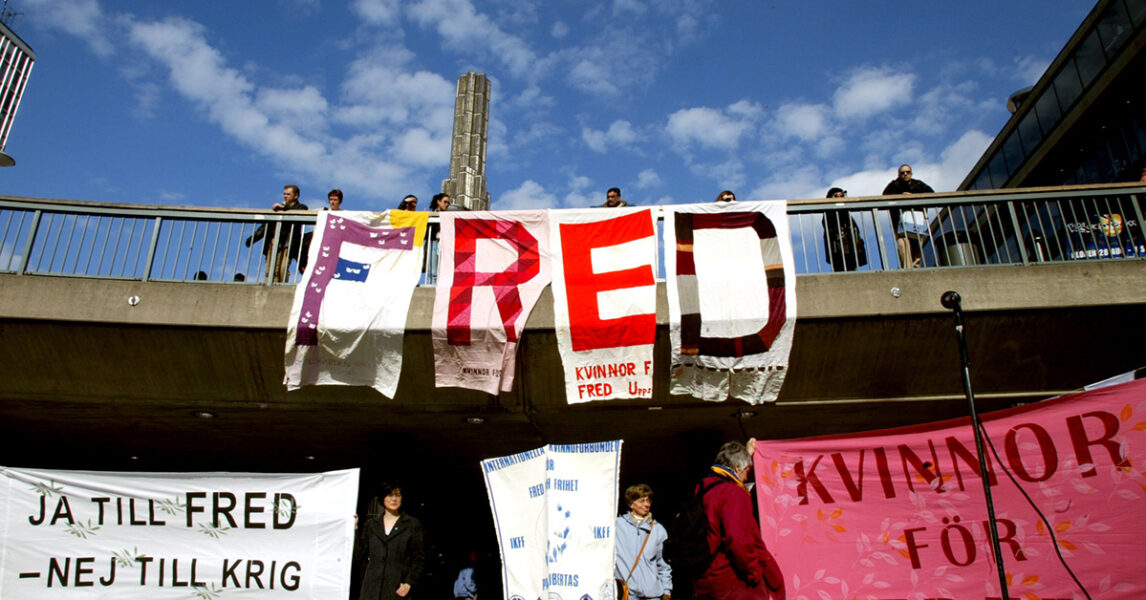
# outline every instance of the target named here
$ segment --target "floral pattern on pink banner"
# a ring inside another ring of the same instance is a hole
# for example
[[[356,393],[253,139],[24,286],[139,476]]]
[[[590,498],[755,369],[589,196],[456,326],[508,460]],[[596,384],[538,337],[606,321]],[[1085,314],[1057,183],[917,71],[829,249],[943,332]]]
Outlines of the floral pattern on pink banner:
[[[1001,597],[987,525],[987,513],[973,433],[968,418],[906,428],[831,437],[758,442],[754,459],[762,536],[783,571],[790,600],[988,599]],[[1056,548],[1092,598],[1146,598],[1146,571],[1140,564],[1146,548],[1146,521],[1141,517],[1146,495],[1146,380],[1139,380],[983,415],[984,427],[999,456],[986,449],[1009,597],[1027,600],[1075,599],[1085,597],[1057,556]],[[1019,483],[1049,523],[1045,523],[1010,477]]]

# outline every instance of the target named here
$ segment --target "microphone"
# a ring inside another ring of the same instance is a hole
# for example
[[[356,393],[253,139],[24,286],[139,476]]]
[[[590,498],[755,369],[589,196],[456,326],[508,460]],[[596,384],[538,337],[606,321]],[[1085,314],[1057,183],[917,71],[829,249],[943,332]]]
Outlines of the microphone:
[[[946,291],[941,296],[940,302],[943,307],[952,310],[961,310],[961,298],[957,291]]]

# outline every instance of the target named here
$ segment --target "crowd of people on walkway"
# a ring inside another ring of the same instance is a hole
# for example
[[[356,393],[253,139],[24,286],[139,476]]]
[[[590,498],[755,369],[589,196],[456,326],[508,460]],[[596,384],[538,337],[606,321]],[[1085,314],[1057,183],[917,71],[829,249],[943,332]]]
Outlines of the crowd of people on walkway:
[[[298,259],[300,273],[305,271],[311,233],[304,233],[301,223],[282,224],[262,224],[244,241],[247,247],[261,240],[267,279],[276,283],[288,281],[291,261]],[[867,264],[866,244],[859,224],[844,210],[826,212],[822,220],[825,259],[834,271],[853,271]],[[920,268],[922,261],[921,241],[927,226],[924,211],[893,208],[888,210],[901,268]],[[933,189],[921,180],[915,179],[910,165],[904,164],[898,168],[898,176],[884,187],[883,195],[934,193]],[[271,207],[274,212],[305,211],[310,208],[300,201],[300,188],[294,184],[283,187],[283,201],[274,203]],[[460,209],[445,192],[433,195],[429,208],[434,213]],[[629,207],[618,186],[607,189],[604,203],[596,206],[602,208]],[[342,190],[334,189],[327,194],[328,206],[322,210],[341,211],[344,197]],[[410,194],[402,198],[396,209],[418,211],[418,196]],[[723,190],[716,197],[715,202],[736,202],[736,196],[732,190]],[[828,191],[827,198],[846,198],[847,191],[835,186]]]

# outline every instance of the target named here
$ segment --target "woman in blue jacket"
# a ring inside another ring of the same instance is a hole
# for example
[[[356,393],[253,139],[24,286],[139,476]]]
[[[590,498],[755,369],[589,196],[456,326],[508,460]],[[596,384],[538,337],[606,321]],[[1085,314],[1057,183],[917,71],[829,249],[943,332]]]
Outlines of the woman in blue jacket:
[[[671,568],[663,556],[664,544],[668,536],[665,527],[654,520],[651,514],[651,488],[645,484],[636,484],[625,490],[625,500],[630,510],[616,519],[615,577],[627,583],[630,600],[662,599],[669,600],[672,589]]]

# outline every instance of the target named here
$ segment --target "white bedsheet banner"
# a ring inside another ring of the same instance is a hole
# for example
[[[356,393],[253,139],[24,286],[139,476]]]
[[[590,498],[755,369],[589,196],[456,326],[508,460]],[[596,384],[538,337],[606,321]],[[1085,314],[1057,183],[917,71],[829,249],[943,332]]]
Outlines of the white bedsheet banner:
[[[440,272],[436,290],[431,334],[434,350],[435,386],[474,389],[494,395],[512,390],[518,342],[526,321],[538,298],[551,279],[551,267],[547,210],[457,213],[441,212],[441,243]]]
[[[424,242],[429,213],[394,210],[381,213],[354,211],[319,211],[309,256],[309,267],[297,287],[287,332],[284,382],[290,391],[305,385],[349,385],[373,387],[388,397],[394,397],[402,368],[403,340],[411,296],[421,276]]]
[[[618,498],[618,480],[622,441],[548,446],[510,456],[488,459],[481,462],[490,499],[501,554],[504,597],[508,599],[587,600],[615,600],[613,572],[615,540],[613,529]]]
[[[569,404],[617,398],[651,398],[653,390],[653,352],[656,334],[656,277],[657,247],[655,217],[650,209],[633,209],[553,211],[551,218],[554,311],[556,335],[565,375],[566,398]]]
[[[0,468],[0,598],[61,600],[103,598],[152,600],[200,598],[317,599],[348,598],[358,480],[358,469],[312,474],[166,473],[123,473]]]
[[[664,237],[667,291],[669,303],[673,394],[686,394],[706,400],[723,400],[731,396],[754,403],[775,401],[784,382],[796,319],[796,277],[785,201],[716,203],[664,207]]]

